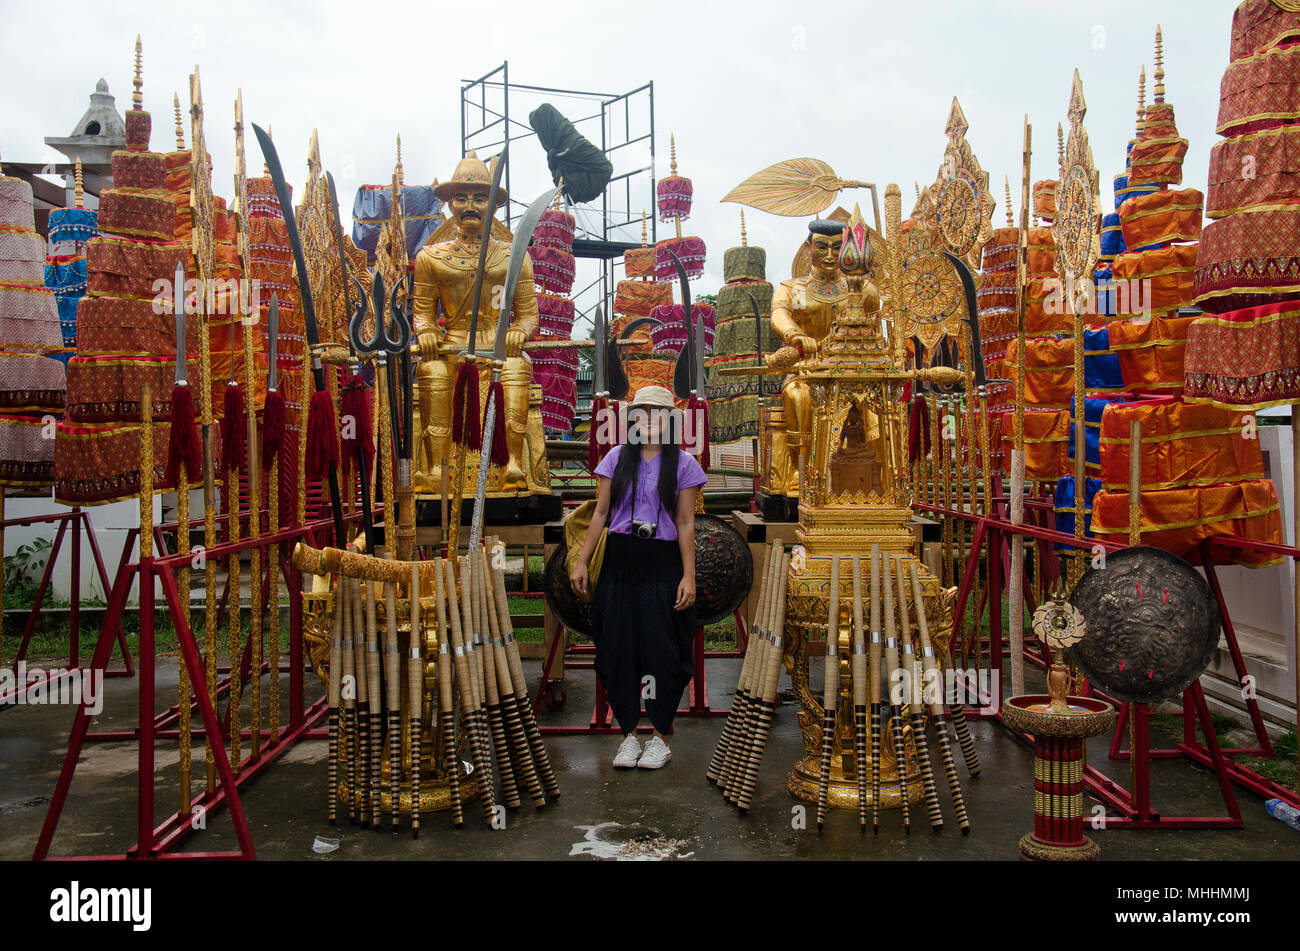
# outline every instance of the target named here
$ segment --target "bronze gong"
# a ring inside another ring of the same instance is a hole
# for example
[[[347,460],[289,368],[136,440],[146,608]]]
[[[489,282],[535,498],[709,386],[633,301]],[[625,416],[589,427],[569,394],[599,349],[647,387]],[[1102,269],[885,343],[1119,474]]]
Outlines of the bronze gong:
[[[1089,568],[1076,586],[1069,602],[1084,616],[1087,634],[1068,651],[1080,671],[1112,698],[1143,704],[1175,697],[1196,680],[1212,660],[1219,641],[1220,616],[1208,582],[1185,560],[1160,549],[1139,545],[1106,554],[1103,566]]]

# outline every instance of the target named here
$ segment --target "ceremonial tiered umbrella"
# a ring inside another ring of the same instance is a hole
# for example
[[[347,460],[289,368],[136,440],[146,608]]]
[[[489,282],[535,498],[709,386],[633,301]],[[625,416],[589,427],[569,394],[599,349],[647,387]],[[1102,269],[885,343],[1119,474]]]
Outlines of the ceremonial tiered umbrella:
[[[574,303],[570,295],[575,277],[573,246],[575,231],[575,217],[560,207],[561,198],[557,196],[555,206],[544,211],[534,232],[534,238],[529,250],[538,291],[539,327],[533,339],[570,339],[575,316]],[[576,406],[576,381],[578,357],[576,348],[545,349],[533,354],[534,381],[543,388],[542,416],[544,429],[565,435],[571,430]]]
[[[1206,208],[1210,223],[1203,230],[1195,261],[1194,300],[1207,314],[1192,320],[1186,343],[1185,380],[1187,403],[1208,403],[1230,410],[1239,427],[1247,414],[1264,407],[1290,404],[1292,408],[1292,545],[1300,539],[1300,512],[1293,501],[1300,497],[1300,314],[1300,205],[1295,204],[1300,146],[1300,64],[1300,11],[1264,0],[1246,0],[1234,13],[1229,64],[1223,75],[1217,129],[1225,138],[1211,150]],[[1294,619],[1300,622],[1300,571],[1296,571],[1293,592]],[[1294,663],[1300,697],[1300,641]]]
[[[741,210],[741,245],[725,250],[723,263],[724,286],[718,291],[713,355],[704,363],[710,368],[758,366],[763,354],[774,353],[782,343],[770,324],[773,285],[766,280],[766,254],[764,248],[748,245],[743,209]],[[759,376],[722,377],[710,387],[710,437],[713,444],[723,444],[746,438],[757,439],[760,433],[759,405],[762,397],[779,393],[779,382],[774,378]]]
[[[1143,543],[1189,556],[1203,539],[1227,533],[1271,542],[1281,538],[1274,486],[1264,476],[1258,440],[1246,438],[1236,414],[1220,407],[1188,405],[1182,398],[1186,375],[1185,359],[1190,331],[1196,318],[1179,311],[1192,305],[1193,281],[1204,198],[1199,190],[1172,188],[1181,182],[1186,141],[1178,135],[1172,106],[1165,98],[1162,33],[1156,28],[1154,94],[1129,153],[1127,188],[1155,189],[1125,197],[1118,211],[1125,250],[1114,259],[1115,305],[1122,319],[1106,328],[1126,395],[1103,400],[1095,421],[1097,449],[1092,449],[1093,433],[1088,433],[1088,453],[1096,455],[1100,489],[1093,501],[1093,529],[1098,535],[1129,536],[1129,425],[1138,421],[1142,425],[1141,522],[1139,528]],[[1216,557],[1254,566],[1276,558],[1244,549],[1215,549]]]
[[[45,285],[45,241],[35,232],[32,188],[28,181],[0,174],[0,494],[5,486],[34,487],[51,483],[53,472],[53,448],[43,416],[63,409],[64,364],[47,354],[59,352],[63,344],[55,296]]]
[[[68,361],[65,415],[55,428],[55,497],[66,504],[97,503],[132,497],[140,491],[140,396],[147,385],[153,393],[153,487],[164,487],[168,425],[160,421],[169,417],[176,342],[170,319],[160,319],[155,311],[158,281],[171,288],[177,261],[189,259],[188,243],[175,238],[178,210],[174,195],[167,187],[167,159],[162,153],[150,151],[151,115],[142,109],[141,46],[137,36],[132,108],[125,115],[126,149],[115,151],[110,158],[114,187],[99,194],[98,235],[87,244],[87,292],[77,307],[77,353]]]
[[[675,136],[670,136],[670,174],[657,182],[657,196],[660,222],[674,222],[675,236],[658,240],[655,247],[655,277],[661,281],[673,281],[677,277],[672,255],[679,259],[691,279],[699,277],[703,272],[706,255],[705,242],[697,236],[682,236],[681,222],[689,217],[693,194],[693,186],[690,179],[678,176],[675,143]]]
[[[656,308],[673,304],[673,288],[671,284],[655,282],[655,247],[647,244],[648,236],[644,212],[642,218],[642,247],[626,250],[624,257],[625,278],[616,285],[613,309],[616,316],[611,325],[611,336],[626,337],[628,326],[638,320],[649,319]],[[671,388],[674,359],[672,354],[655,352],[651,342],[623,347],[629,391],[634,392],[647,384]]]

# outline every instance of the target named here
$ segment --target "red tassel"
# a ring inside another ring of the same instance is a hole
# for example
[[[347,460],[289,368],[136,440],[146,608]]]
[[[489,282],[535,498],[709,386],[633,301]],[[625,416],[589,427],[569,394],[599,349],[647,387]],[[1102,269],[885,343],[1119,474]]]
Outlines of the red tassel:
[[[312,395],[309,405],[306,468],[306,477],[312,481],[320,481],[328,471],[330,464],[339,461],[339,451],[334,408],[328,390],[320,390]]]
[[[358,451],[363,452],[363,465],[368,471],[375,447],[373,438],[371,393],[359,376],[351,376],[344,387],[341,402],[342,463],[345,470],[350,469]]]
[[[459,364],[453,397],[453,421],[452,436],[458,443],[464,440],[469,449],[476,451],[481,450],[481,426],[479,414],[479,379],[477,365],[463,360]]]
[[[603,420],[608,411],[608,405],[605,397],[595,397],[592,404],[591,419],[588,435],[588,442],[587,465],[590,472],[594,474],[607,449],[602,443],[599,436]]]
[[[202,446],[196,422],[196,413],[192,393],[187,385],[176,385],[173,390],[167,465],[166,484],[172,487],[177,486],[180,464],[184,463],[187,473],[187,480],[191,485],[201,480]]]
[[[710,464],[710,455],[708,403],[697,396],[691,396],[688,401],[687,411],[692,414],[692,420],[697,423],[696,444],[700,449],[698,460],[702,468],[707,469]]]
[[[509,458],[506,437],[506,425],[504,395],[503,387],[500,381],[495,381],[489,386],[488,400],[492,402],[496,409],[490,456],[490,461],[499,466],[507,465]]]
[[[286,404],[283,396],[277,390],[266,394],[263,416],[262,445],[261,457],[269,468],[271,460],[278,458],[284,437]]]
[[[913,400],[909,417],[908,448],[908,458],[909,464],[916,461],[923,455],[928,455],[930,448],[930,429],[928,417],[928,407],[925,398],[919,395]]]
[[[246,445],[244,410],[244,399],[241,387],[237,384],[228,384],[225,391],[224,404],[224,415],[222,423],[222,464],[225,471],[233,469],[241,473],[246,471],[245,449]]]

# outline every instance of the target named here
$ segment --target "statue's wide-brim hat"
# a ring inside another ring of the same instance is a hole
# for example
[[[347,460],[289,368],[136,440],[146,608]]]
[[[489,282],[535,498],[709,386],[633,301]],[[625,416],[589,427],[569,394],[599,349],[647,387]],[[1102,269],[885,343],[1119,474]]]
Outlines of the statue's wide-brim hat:
[[[450,201],[453,195],[469,187],[487,192],[491,186],[491,173],[489,167],[472,151],[458,163],[450,180],[437,184],[434,189],[435,196],[445,202]],[[498,192],[497,207],[506,204],[508,196],[505,186],[501,185]]]

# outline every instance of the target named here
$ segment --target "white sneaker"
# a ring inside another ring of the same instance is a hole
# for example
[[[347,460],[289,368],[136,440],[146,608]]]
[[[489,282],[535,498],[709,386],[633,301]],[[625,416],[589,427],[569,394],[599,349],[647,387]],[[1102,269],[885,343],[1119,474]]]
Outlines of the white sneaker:
[[[629,733],[624,738],[613,761],[614,769],[630,769],[636,767],[642,754],[642,748],[634,733]]]
[[[640,768],[651,769],[658,769],[665,765],[671,758],[671,751],[668,745],[658,736],[653,736],[646,745],[637,764]]]

